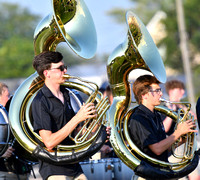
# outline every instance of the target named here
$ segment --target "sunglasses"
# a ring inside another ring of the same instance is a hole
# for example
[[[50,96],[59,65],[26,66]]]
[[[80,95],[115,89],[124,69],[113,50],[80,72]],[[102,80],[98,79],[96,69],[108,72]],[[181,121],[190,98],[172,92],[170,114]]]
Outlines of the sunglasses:
[[[152,89],[148,90],[151,92],[156,92],[158,94],[162,92],[161,88],[159,88],[154,90]]]
[[[52,68],[49,70],[58,69],[61,71],[64,71],[65,68],[67,71],[67,66],[63,65],[60,66],[56,68]]]

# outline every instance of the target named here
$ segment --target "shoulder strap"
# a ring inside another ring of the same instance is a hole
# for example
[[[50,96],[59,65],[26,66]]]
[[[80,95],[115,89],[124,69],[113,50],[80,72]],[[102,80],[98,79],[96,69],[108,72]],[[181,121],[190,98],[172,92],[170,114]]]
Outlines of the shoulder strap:
[[[8,116],[8,114],[6,110],[3,106],[0,106],[0,112],[3,116],[4,119],[7,124],[9,123]]]

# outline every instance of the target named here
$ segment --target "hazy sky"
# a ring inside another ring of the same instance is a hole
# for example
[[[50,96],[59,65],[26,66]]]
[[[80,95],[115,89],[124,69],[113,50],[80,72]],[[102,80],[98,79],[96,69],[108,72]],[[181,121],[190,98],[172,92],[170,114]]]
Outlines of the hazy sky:
[[[112,17],[106,15],[106,12],[113,8],[131,8],[129,7],[133,5],[132,4],[129,0],[86,0],[84,1],[88,7],[93,18],[97,33],[97,38],[98,42],[97,47],[97,54],[102,55],[100,54],[106,53],[111,54],[114,49],[125,40],[127,32],[127,27],[125,23],[121,24],[116,23],[113,19]],[[42,17],[44,17],[49,14],[52,10],[51,5],[51,0],[0,0],[0,2],[4,2],[17,3],[25,7],[27,7],[33,12],[42,15]],[[125,19],[125,14],[124,17]]]

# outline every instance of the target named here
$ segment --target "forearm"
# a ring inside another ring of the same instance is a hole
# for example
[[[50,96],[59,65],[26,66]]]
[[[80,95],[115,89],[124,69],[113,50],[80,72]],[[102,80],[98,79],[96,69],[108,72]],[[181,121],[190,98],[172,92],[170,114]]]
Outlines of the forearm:
[[[150,145],[149,146],[149,147],[152,151],[153,152],[157,155],[159,155],[163,153],[165,151],[171,148],[172,144],[180,137],[180,133],[176,131],[171,135],[169,136],[165,139],[157,143]]]
[[[47,148],[51,150],[52,149],[59,144],[70,135],[75,128],[76,128],[79,123],[79,122],[75,117],[75,115],[65,126],[56,132],[52,133],[51,131],[44,130],[40,130],[39,132],[41,137],[42,137],[43,142]]]
[[[39,132],[45,145],[48,149],[52,149],[53,148],[57,145],[61,143],[65,138],[69,136],[70,133],[76,128],[79,123],[85,120],[90,118],[94,118],[98,115],[96,115],[96,110],[94,105],[92,104],[94,103],[88,103],[88,104],[81,106],[81,107],[77,114],[63,127],[59,130],[57,132],[53,133],[51,131],[41,130]]]
[[[165,132],[168,132],[169,131],[172,124],[172,120],[173,121],[170,117],[166,117],[164,121],[163,120],[164,129],[165,127]]]
[[[1,157],[2,158],[7,158],[11,157],[14,150],[12,147],[9,147],[6,151]]]

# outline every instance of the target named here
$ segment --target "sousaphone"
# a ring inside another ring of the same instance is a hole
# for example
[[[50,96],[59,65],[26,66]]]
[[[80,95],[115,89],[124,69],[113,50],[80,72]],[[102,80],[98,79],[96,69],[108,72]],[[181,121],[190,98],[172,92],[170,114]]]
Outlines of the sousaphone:
[[[39,89],[43,86],[44,82],[38,75],[37,73],[34,73],[23,82],[15,93],[11,103],[9,113],[11,130],[19,144],[28,152],[30,153],[30,157],[34,157],[41,160],[55,164],[65,164],[78,162],[95,154],[101,147],[104,143],[107,137],[105,129],[106,112],[109,107],[108,98],[103,99],[103,95],[98,90],[98,86],[94,83],[86,81],[76,77],[65,74],[64,77],[67,80],[62,84],[69,90],[71,98],[79,107],[82,102],[75,92],[79,92],[84,94],[88,97],[85,103],[94,102],[96,106],[98,117],[94,119],[87,119],[82,126],[81,131],[74,137],[71,133],[70,138],[74,141],[74,145],[66,145],[60,144],[50,151],[45,147],[43,145],[41,137],[33,131],[33,121],[31,113],[31,104]],[[44,51],[55,51],[58,44],[65,41],[75,53],[81,57],[88,59],[94,56],[97,45],[96,30],[90,13],[83,0],[52,0],[53,13],[51,13],[40,22],[36,28],[34,35],[34,49],[36,55]],[[91,132],[95,135],[90,136]],[[75,80],[77,81],[70,81],[70,79]]]
[[[130,72],[136,69],[142,69],[152,73],[161,83],[166,83],[166,74],[163,62],[155,44],[146,28],[139,18],[133,13],[130,10],[126,15],[126,21],[128,28],[128,32],[126,40],[121,45],[117,46],[109,57],[107,65],[107,72],[113,95],[113,102],[108,112],[110,122],[111,132],[110,141],[113,148],[118,157],[129,167],[135,171],[135,174],[145,178],[160,179],[180,178],[188,174],[195,169],[198,163],[198,156],[196,153],[196,138],[194,133],[188,134],[191,140],[188,148],[191,150],[186,159],[185,155],[179,163],[171,163],[160,161],[149,156],[142,152],[133,142],[129,134],[128,124],[129,118],[135,109],[130,107],[131,103],[131,88],[128,80]],[[156,107],[160,112],[164,113],[174,119],[179,123],[187,119],[187,115],[179,121],[180,116],[166,109],[160,107]],[[149,162],[154,164],[158,167],[151,166]]]

